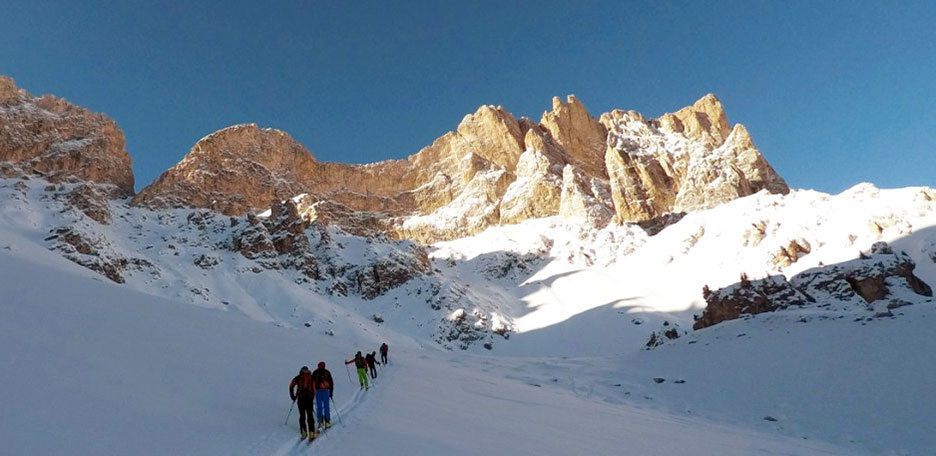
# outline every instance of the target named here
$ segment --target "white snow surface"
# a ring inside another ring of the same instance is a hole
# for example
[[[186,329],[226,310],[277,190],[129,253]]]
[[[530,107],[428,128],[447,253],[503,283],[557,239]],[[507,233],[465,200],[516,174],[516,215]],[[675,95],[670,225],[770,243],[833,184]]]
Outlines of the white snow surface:
[[[378,447],[389,454],[433,455],[546,454],[884,454],[901,455],[934,454],[936,439],[929,428],[936,411],[936,370],[929,358],[936,345],[929,322],[936,319],[936,303],[930,297],[902,296],[913,304],[895,310],[894,318],[871,318],[868,309],[815,306],[763,314],[692,332],[693,314],[702,313],[702,285],[715,289],[736,283],[742,271],[752,279],[851,260],[879,239],[912,256],[920,279],[936,286],[936,205],[922,187],[882,191],[866,183],[836,196],[801,190],[786,196],[759,194],[689,215],[652,237],[636,226],[589,227],[580,222],[548,218],[489,229],[476,236],[430,246],[433,274],[413,280],[373,300],[328,294],[293,270],[255,270],[256,263],[225,247],[231,233],[226,216],[212,219],[203,230],[187,222],[191,210],[153,212],[112,202],[113,224],[102,226],[48,196],[41,181],[0,180],[0,286],[4,290],[0,304],[0,402],[0,437],[4,454],[364,454]],[[312,365],[324,359],[337,380],[335,400],[344,421],[311,445],[297,443],[296,412],[283,424],[290,404],[285,387],[301,365]],[[61,225],[101,239],[108,255],[146,259],[154,266],[128,270],[121,285],[63,258],[45,238]],[[391,344],[391,359],[370,391],[361,392],[342,375],[342,361],[358,350],[375,351],[382,340]],[[334,230],[335,254],[350,264],[392,253],[398,246],[385,240],[359,238]],[[776,251],[792,240],[809,242],[810,252],[782,269],[771,261]],[[455,314],[480,332],[477,342],[441,338]],[[642,349],[649,335],[667,323],[688,333],[653,350]],[[192,263],[202,254],[219,261],[207,270]],[[753,224],[767,227],[759,243],[750,242]]]

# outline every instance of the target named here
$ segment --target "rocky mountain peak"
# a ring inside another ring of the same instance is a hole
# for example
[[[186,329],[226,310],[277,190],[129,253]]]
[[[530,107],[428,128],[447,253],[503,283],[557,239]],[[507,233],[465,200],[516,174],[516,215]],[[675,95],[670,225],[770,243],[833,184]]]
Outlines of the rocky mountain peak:
[[[555,139],[564,147],[571,161],[577,165],[587,174],[598,177],[607,178],[607,174],[604,166],[604,155],[607,132],[604,126],[596,119],[591,116],[583,104],[573,95],[568,95],[565,104],[557,97],[553,98],[553,108],[551,112],[544,112],[541,122]]]
[[[673,213],[706,208],[765,189],[779,193],[788,188],[760,155],[743,126],[730,127],[719,100],[709,94],[685,108],[649,121],[636,111],[615,110],[596,119],[574,95],[555,99],[539,123],[526,118],[518,119],[501,106],[484,105],[462,119],[458,126],[409,158],[362,165],[317,162],[306,148],[282,131],[237,124],[201,139],[184,159],[135,197],[134,204],[152,207],[186,206],[211,208],[233,216],[264,209],[303,193],[306,206],[315,207],[316,219],[344,227],[349,232],[383,231],[391,236],[429,243],[472,235],[490,226],[549,216],[580,217],[592,224],[605,224],[612,216],[620,223],[649,221]]]
[[[605,157],[617,219],[621,222],[646,222],[667,214],[704,209],[766,189],[774,193],[787,193],[789,188],[758,151],[745,128],[740,125],[730,126],[720,101],[710,93],[692,105],[649,121],[637,112],[616,110],[602,116],[601,121],[608,130],[608,149]]]
[[[731,132],[731,127],[728,122],[723,106],[716,96],[710,93],[704,96],[691,105],[672,113],[661,116],[659,122],[665,128],[671,131],[685,135],[687,138],[705,141],[714,147],[721,145]]]
[[[229,215],[246,213],[249,208],[268,207],[271,202],[289,198],[303,192],[304,188],[300,183],[306,174],[313,172],[318,164],[306,148],[286,133],[276,129],[260,128],[255,124],[243,124],[224,128],[199,140],[184,159],[161,175],[153,184],[145,188],[133,200],[134,204],[155,208],[185,206],[210,208]]]
[[[115,196],[132,196],[135,189],[130,157],[126,152],[124,135],[115,122],[102,114],[93,113],[54,96],[33,97],[24,90],[17,87],[12,78],[0,76],[0,162],[8,162],[0,166],[0,175],[37,174],[53,182],[74,179],[92,182],[112,187],[108,192]]]
[[[12,78],[5,76],[0,76],[0,106],[8,106],[19,103],[25,96],[25,91],[17,87],[14,80]]]
[[[467,143],[465,147],[494,164],[512,172],[515,168],[520,155],[524,151],[523,133],[517,119],[500,106],[483,105],[473,114],[465,116],[457,129],[458,136]]]

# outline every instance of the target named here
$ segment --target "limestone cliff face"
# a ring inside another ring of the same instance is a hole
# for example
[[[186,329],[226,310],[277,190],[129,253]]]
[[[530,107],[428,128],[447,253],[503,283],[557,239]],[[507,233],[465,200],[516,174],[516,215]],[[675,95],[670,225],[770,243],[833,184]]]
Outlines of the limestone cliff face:
[[[564,147],[571,161],[576,165],[587,175],[607,179],[607,174],[604,164],[604,156],[607,134],[606,128],[596,119],[590,115],[583,104],[575,96],[571,95],[567,97],[567,103],[563,104],[557,96],[552,99],[553,110],[542,115],[541,124],[546,127],[555,140]]]
[[[132,196],[134,191],[134,181],[131,166],[131,160],[125,149],[124,135],[115,122],[102,114],[94,113],[51,95],[36,97],[17,87],[11,78],[0,76],[0,175],[10,175],[18,173],[38,174],[53,182],[76,179],[112,186],[109,193],[115,196]]]
[[[315,160],[304,147],[285,133],[275,129],[261,129],[252,124],[228,127],[199,140],[183,160],[160,176],[154,183],[141,191],[134,199],[134,203],[147,202],[150,207],[157,208],[184,206],[209,208],[228,215],[243,214],[251,207],[260,207],[273,201],[284,200],[303,192],[302,177],[312,171],[316,164]]]
[[[520,156],[516,169],[516,179],[508,188],[501,202],[500,223],[516,223],[526,219],[550,216],[559,213],[562,182],[562,170],[569,160],[563,148],[541,125],[528,129],[525,137],[526,151]]]
[[[605,156],[617,221],[622,222],[643,222],[670,213],[704,209],[766,189],[774,193],[787,193],[789,189],[785,182],[770,166],[756,148],[743,125],[730,127],[721,103],[710,93],[691,106],[649,121],[634,111],[615,111],[602,115],[601,121],[608,129],[608,148]]]
[[[182,206],[206,207],[232,216],[257,211],[304,193],[304,205],[314,209],[314,217],[358,233],[379,233],[428,243],[476,234],[490,225],[519,222],[526,219],[559,215],[602,226],[613,218],[620,223],[646,221],[672,213],[706,208],[759,191],[786,192],[788,187],[759,154],[743,126],[731,127],[719,101],[710,94],[686,108],[650,121],[634,111],[615,110],[595,119],[573,95],[565,102],[554,98],[552,111],[543,114],[540,124],[526,118],[517,119],[501,107],[483,106],[463,119],[457,127],[407,159],[357,165],[318,162],[305,148],[282,131],[243,124],[218,131],[198,142],[184,159],[136,196],[134,204],[155,208]]]

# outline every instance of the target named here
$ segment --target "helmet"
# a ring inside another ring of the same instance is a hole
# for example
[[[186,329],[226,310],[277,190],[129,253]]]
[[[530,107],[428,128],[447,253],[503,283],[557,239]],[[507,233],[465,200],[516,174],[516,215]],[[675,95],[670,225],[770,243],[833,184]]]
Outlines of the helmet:
[[[301,370],[300,368],[300,373],[307,372],[309,372],[309,370],[308,366],[302,366]]]
[[[317,366],[319,368],[325,368],[326,365],[324,361],[320,361]]]

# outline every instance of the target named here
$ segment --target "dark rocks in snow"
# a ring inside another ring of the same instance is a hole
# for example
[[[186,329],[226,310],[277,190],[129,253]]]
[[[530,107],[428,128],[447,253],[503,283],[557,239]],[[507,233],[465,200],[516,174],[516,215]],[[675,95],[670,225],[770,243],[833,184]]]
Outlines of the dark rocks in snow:
[[[376,313],[372,315],[372,317],[373,321],[377,323],[383,323],[384,321],[383,317],[379,314]]]
[[[103,275],[115,283],[125,283],[124,273],[133,270],[141,270],[145,268],[155,269],[152,263],[147,260],[139,258],[128,258],[114,252],[105,238],[89,236],[73,228],[61,227],[52,231],[57,235],[48,239],[57,242],[50,246],[50,250],[59,250],[64,257],[73,262]]]
[[[890,310],[910,305],[912,305],[912,303],[904,300],[898,299],[892,299],[886,306],[887,309]]]
[[[649,236],[653,236],[659,233],[668,227],[678,222],[687,215],[687,212],[674,212],[665,214],[637,223]]]
[[[109,198],[115,191],[117,187],[109,186],[105,186],[97,184],[86,183],[78,186],[69,193],[67,200],[70,206],[80,211],[96,222],[106,225],[110,223],[112,217],[109,202]]]
[[[856,305],[875,302],[889,295],[893,286],[904,286],[920,296],[932,296],[932,288],[913,274],[915,264],[906,252],[895,252],[886,242],[876,242],[869,252],[856,259],[835,265],[827,265],[807,270],[794,276],[788,281],[780,275],[752,281],[743,276],[737,284],[714,291],[703,287],[703,296],[707,304],[702,316],[694,324],[693,329],[701,329],[724,321],[738,318],[742,315],[769,312],[794,306],[802,306],[817,302],[829,303],[835,301]]]
[[[365,237],[365,258],[357,258],[358,263],[350,264],[340,256],[346,246],[335,240],[335,234],[329,232],[329,227],[314,218],[314,211],[310,212],[315,202],[307,195],[297,199],[291,199],[272,205],[269,217],[264,218],[251,214],[246,215],[246,224],[240,224],[232,231],[231,244],[233,249],[267,269],[282,270],[295,270],[312,280],[328,280],[332,282],[324,287],[329,294],[345,296],[355,292],[366,299],[376,298],[416,277],[431,273],[431,266],[426,249],[406,241],[391,241],[382,237]],[[370,252],[371,246],[378,241],[397,244],[380,253]]]
[[[746,276],[742,276],[741,283],[715,291],[703,290],[707,306],[702,315],[693,325],[693,329],[701,329],[728,320],[736,319],[745,314],[754,314],[773,311],[792,305],[802,305],[814,301],[811,297],[794,288],[783,276],[777,275],[754,281],[748,280]]]
[[[193,263],[203,269],[212,269],[220,263],[221,259],[218,257],[211,256],[209,255],[201,254],[196,256]]]
[[[676,384],[685,384],[686,382],[686,381],[682,379],[678,379],[673,382]]]
[[[678,324],[671,324],[667,321],[664,321],[660,329],[657,331],[652,332],[645,346],[649,349],[662,345],[668,341],[675,340],[687,333],[681,329]]]
[[[776,422],[779,420],[773,417],[768,415],[763,418],[765,421]]]
[[[665,379],[660,377],[657,377],[653,378],[653,380],[655,383],[660,384],[665,382]]]

